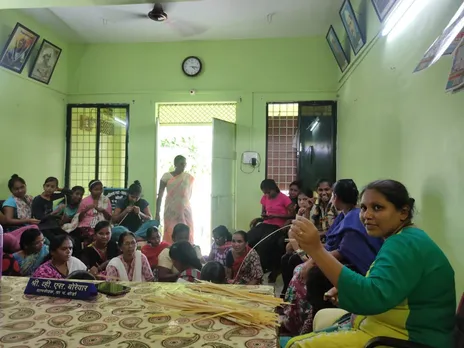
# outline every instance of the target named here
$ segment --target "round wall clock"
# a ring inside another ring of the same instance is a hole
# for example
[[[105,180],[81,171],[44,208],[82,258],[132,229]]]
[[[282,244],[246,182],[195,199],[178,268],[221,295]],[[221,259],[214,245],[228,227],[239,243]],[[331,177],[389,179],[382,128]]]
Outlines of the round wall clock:
[[[202,70],[202,65],[201,61],[198,57],[192,56],[190,56],[185,59],[184,60],[182,64],[182,69],[186,76],[193,77],[199,75]]]

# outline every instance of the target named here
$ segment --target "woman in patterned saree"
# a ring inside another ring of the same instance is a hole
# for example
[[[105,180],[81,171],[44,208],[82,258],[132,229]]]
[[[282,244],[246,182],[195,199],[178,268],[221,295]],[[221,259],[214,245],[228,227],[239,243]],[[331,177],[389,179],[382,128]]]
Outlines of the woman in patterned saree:
[[[193,226],[193,218],[190,203],[194,179],[191,175],[185,172],[186,162],[186,158],[180,155],[175,157],[174,162],[175,170],[172,172],[168,172],[163,175],[160,182],[156,210],[156,220],[160,221],[160,209],[165,190],[167,191],[164,210],[164,227],[163,240],[168,243],[172,244],[172,229],[179,223],[183,223],[190,227],[190,241],[192,244],[194,239]]]

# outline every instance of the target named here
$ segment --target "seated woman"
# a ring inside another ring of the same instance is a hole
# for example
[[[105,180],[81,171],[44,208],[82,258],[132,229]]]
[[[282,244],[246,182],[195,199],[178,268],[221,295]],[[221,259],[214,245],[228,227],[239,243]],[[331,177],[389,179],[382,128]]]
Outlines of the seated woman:
[[[318,229],[320,233],[323,242],[325,242],[325,235],[334,222],[338,214],[336,207],[332,204],[331,199],[333,191],[333,183],[326,179],[320,179],[317,184],[316,189],[318,196],[316,203],[314,204],[310,213],[310,218]]]
[[[262,283],[263,271],[258,253],[247,245],[247,233],[243,231],[236,231],[232,237],[232,247],[229,251],[226,257],[226,275],[229,283],[248,285],[256,285]]]
[[[325,275],[338,290],[338,301],[340,308],[355,314],[348,332],[339,328],[332,332],[317,332],[293,338],[287,343],[288,348],[303,347],[307,348],[332,347],[362,348],[372,337],[381,336],[397,338],[437,348],[452,347],[455,320],[456,298],[454,272],[446,256],[424,231],[414,226],[412,222],[414,207],[414,201],[403,184],[392,180],[381,180],[369,184],[361,194],[361,208],[360,217],[369,235],[385,239],[384,243],[369,271],[365,277],[347,268],[331,253],[324,248],[320,241],[317,228],[307,219],[300,217],[293,223],[290,234],[311,257]]]
[[[173,263],[174,267],[178,270],[179,274],[177,282],[195,282],[196,279],[201,279],[201,273],[202,265],[196,254],[196,253],[192,245],[187,241],[182,241],[173,244],[169,250],[169,255]]]
[[[66,231],[66,224],[70,224],[77,212],[85,191],[84,187],[80,186],[74,186],[71,190],[70,194],[66,196],[66,199],[59,203],[53,212],[54,215],[61,217],[60,223]]]
[[[128,189],[128,196],[118,201],[114,212],[112,218],[113,223],[118,225],[113,227],[113,240],[117,240],[119,236],[122,232],[129,231],[133,232],[138,239],[146,239],[147,229],[151,227],[158,227],[159,222],[152,220],[149,204],[145,199],[141,198],[142,192],[142,188],[139,181],[135,181]]]
[[[119,237],[118,244],[122,253],[121,255],[110,260],[106,268],[106,272],[108,280],[132,281],[137,282],[150,282],[154,280],[154,276],[147,259],[140,251],[136,250],[137,244],[135,235],[131,232],[123,232]]]
[[[14,173],[8,182],[8,187],[12,195],[3,203],[4,223],[5,230],[13,230],[16,228],[26,225],[38,225],[41,221],[32,217],[32,205],[33,197],[27,194],[27,186],[25,180]]]
[[[281,259],[282,275],[284,286],[280,297],[284,297],[287,290],[290,282],[292,278],[294,270],[297,266],[308,260],[306,253],[300,249],[296,241],[292,241],[287,244],[286,249],[286,253]],[[298,215],[304,216],[309,219],[311,210],[314,204],[314,193],[312,189],[303,189],[298,195]]]
[[[112,208],[110,200],[105,196],[103,194],[103,185],[101,181],[97,180],[91,180],[89,186],[90,196],[83,199],[78,209],[78,214],[74,217],[72,225],[76,225],[77,229],[73,229],[70,235],[76,240],[75,255],[80,256],[83,247],[88,246],[93,240],[94,228],[99,221],[110,221],[111,219]]]
[[[156,227],[150,227],[147,231],[146,240],[147,238],[147,244],[141,247],[141,252],[146,256],[152,270],[158,266],[158,258],[160,254],[164,249],[169,248],[169,244],[167,242],[161,241],[161,235],[159,231]]]
[[[21,250],[20,243],[20,239],[23,232],[29,229],[35,229],[39,230],[38,225],[27,225],[8,232],[4,230],[3,239],[3,250],[8,253],[14,253]],[[5,224],[6,218],[4,214],[0,211],[0,226]]]
[[[166,248],[159,254],[157,272],[158,270],[158,277],[160,282],[177,282],[179,272],[174,265],[169,255],[169,248]],[[180,223],[173,228],[172,234],[172,239],[175,243],[183,241],[190,241],[190,228],[186,224]],[[200,262],[203,258],[199,246],[193,245],[193,247]]]
[[[101,274],[106,270],[106,267],[110,260],[118,256],[120,252],[117,244],[111,240],[111,229],[109,221],[100,221],[95,227],[95,241],[92,243],[83,250],[81,257],[82,262],[86,265],[90,273],[96,277]]]
[[[301,190],[302,186],[301,182],[297,180],[292,182],[289,186],[289,193],[288,197],[290,198],[291,202],[291,206],[290,208],[292,212],[292,220],[294,217],[299,210],[298,201],[298,196]],[[251,221],[250,226],[250,230],[257,226],[259,224],[263,222],[263,218],[261,217],[255,219]],[[291,223],[291,221],[288,222]]]
[[[215,261],[209,261],[202,267],[201,274],[201,280],[211,282],[217,284],[225,284],[227,281],[226,277],[226,273],[224,265],[219,262]]]
[[[368,270],[382,244],[382,239],[369,237],[359,218],[360,209],[356,207],[359,194],[356,184],[350,179],[341,179],[334,185],[332,201],[334,206],[340,213],[326,235],[325,249],[341,262],[348,265],[357,272],[364,275]],[[307,330],[312,330],[312,319],[319,309],[324,308],[323,294],[333,286],[320,272],[313,259],[309,259],[301,272],[306,272],[304,280],[298,276],[290,287],[285,300],[293,305],[285,307],[285,313],[282,327],[291,335],[299,334],[303,328]],[[306,327],[302,326],[306,320]]]
[[[281,257],[285,254],[285,245],[284,240],[285,232],[280,233],[276,233],[270,237],[269,236],[284,225],[288,219],[294,218],[294,214],[292,202],[289,197],[281,193],[275,181],[271,179],[265,179],[261,184],[261,189],[264,195],[261,200],[263,222],[250,230],[248,233],[248,239],[250,247],[256,246],[261,240],[266,239],[255,248],[260,258],[263,271],[270,270],[269,282],[274,282],[279,272],[280,268]]]
[[[37,229],[28,229],[23,232],[20,239],[20,251],[16,252],[13,256],[18,263],[20,267],[20,271],[22,276],[31,276],[42,263],[49,254],[49,250],[48,246],[44,244],[44,237],[41,232]]]
[[[53,210],[53,201],[63,198],[68,190],[59,188],[59,183],[57,178],[53,177],[48,177],[43,184],[43,190],[42,194],[35,197],[32,203],[32,216],[41,221],[39,227],[46,238],[49,240],[58,234],[64,233],[63,232],[60,227],[60,220],[61,220],[56,211]]]
[[[67,235],[59,235],[50,240],[49,250],[49,254],[46,258],[44,263],[36,269],[32,276],[35,278],[46,278],[63,279],[67,278],[69,274],[79,270],[86,271],[87,267],[78,259],[72,256],[73,246],[73,240]]]
[[[231,247],[231,238],[232,236],[226,226],[220,225],[213,230],[213,239],[214,241],[212,245],[210,254],[208,257],[208,261],[216,261],[225,266],[225,260],[227,253]]]

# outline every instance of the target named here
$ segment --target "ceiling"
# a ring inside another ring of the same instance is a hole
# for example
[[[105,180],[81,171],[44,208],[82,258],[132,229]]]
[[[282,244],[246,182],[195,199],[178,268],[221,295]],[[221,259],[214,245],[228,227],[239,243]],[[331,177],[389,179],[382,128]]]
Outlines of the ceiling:
[[[102,43],[151,42],[197,40],[214,40],[299,37],[325,35],[331,23],[338,20],[338,12],[343,0],[202,0],[200,1],[186,1],[166,3],[165,8],[169,18],[166,22],[160,23],[151,21],[145,16],[154,7],[149,4],[110,6],[78,7],[60,7],[20,10],[58,33],[69,42]]]

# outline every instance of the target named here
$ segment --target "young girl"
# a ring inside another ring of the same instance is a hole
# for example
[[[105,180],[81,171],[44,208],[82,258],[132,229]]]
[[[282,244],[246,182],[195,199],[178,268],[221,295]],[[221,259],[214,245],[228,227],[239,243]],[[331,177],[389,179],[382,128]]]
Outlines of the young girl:
[[[53,201],[64,197],[66,192],[69,192],[69,190],[59,188],[58,178],[52,177],[48,177],[44,182],[42,194],[35,197],[32,204],[32,213],[33,217],[41,221],[39,227],[44,235],[49,241],[57,235],[62,234],[63,232],[60,227],[60,218],[54,210],[53,212]]]
[[[61,225],[69,224],[77,213],[80,204],[84,195],[85,191],[84,187],[80,186],[76,186],[71,189],[70,195],[68,195],[66,200],[61,201],[59,205],[56,208],[53,213],[54,215],[61,216]]]
[[[294,214],[295,216],[299,209],[300,208],[298,202],[298,197],[301,191],[302,187],[301,182],[297,180],[291,183],[289,187],[289,197],[293,204],[293,208]]]
[[[101,221],[110,221],[111,219],[112,208],[110,200],[105,196],[103,194],[103,185],[101,181],[97,180],[91,180],[89,186],[90,196],[83,199],[78,209],[78,230],[73,231],[72,235],[76,240],[76,250],[76,255],[80,255],[82,248],[85,247],[93,241],[94,229],[97,223]]]
[[[66,190],[60,189],[58,179],[54,177],[48,177],[45,181],[43,185],[43,190],[42,194],[37,196],[33,199],[32,206],[32,213],[33,217],[37,219],[42,221],[46,218],[53,215],[54,216],[58,214],[53,210],[53,201],[64,197]]]
[[[97,276],[105,271],[107,265],[111,259],[118,256],[120,252],[116,242],[111,240],[111,229],[109,221],[100,221],[95,227],[95,241],[83,250],[81,257],[81,259],[86,265],[92,275]]]
[[[169,248],[169,244],[161,240],[161,235],[159,231],[156,227],[152,227],[147,230],[146,240],[147,238],[147,244],[142,247],[141,251],[147,258],[151,268],[153,269],[158,266],[158,258],[160,254],[164,249]]]
[[[32,218],[32,205],[33,197],[27,194],[27,186],[25,180],[16,174],[13,174],[8,182],[8,188],[12,194],[3,204],[4,222],[6,227],[9,227],[11,231],[20,226],[27,225],[36,225],[40,223],[40,220]]]
[[[125,231],[130,231],[134,233],[137,238],[144,239],[146,238],[148,228],[159,225],[159,222],[152,220],[149,204],[146,200],[142,198],[142,187],[139,181],[137,180],[132,184],[131,184],[128,190],[128,196],[118,201],[112,218],[113,222],[118,225],[113,228],[113,239],[118,238],[119,234]]]
[[[256,285],[262,283],[263,272],[258,253],[247,245],[247,233],[243,231],[236,231],[232,237],[232,248],[228,253],[226,257],[226,275],[229,283],[248,285]]]
[[[317,203],[313,207],[310,213],[310,218],[311,220],[319,231],[323,238],[330,227],[331,227],[335,220],[338,214],[337,210],[331,202],[332,195],[333,191],[333,183],[326,179],[322,179],[318,181],[316,191],[317,189],[318,198]]]
[[[261,188],[263,195],[261,201],[263,222],[250,230],[248,234],[248,238],[250,247],[254,247],[262,240],[266,238],[256,249],[257,253],[259,254],[263,270],[271,272],[269,276],[269,282],[275,282],[280,269],[281,258],[285,253],[284,232],[280,233],[276,233],[269,237],[276,230],[284,226],[287,220],[294,218],[294,213],[292,203],[289,197],[281,193],[275,181],[271,179],[265,179],[261,184]]]
[[[172,261],[174,266],[179,272],[179,278],[176,282],[195,282],[196,279],[201,279],[201,272],[202,266],[193,246],[187,241],[182,241],[172,245],[169,251],[169,255]]]
[[[284,297],[287,290],[289,284],[292,278],[295,267],[306,261],[308,259],[306,253],[300,249],[297,242],[293,240],[286,244],[286,254],[282,257],[281,261],[282,269],[282,276],[284,284],[283,291],[282,289],[281,297]],[[314,194],[313,190],[309,189],[303,189],[298,196],[298,207],[299,205],[298,215],[305,216],[303,217],[309,218],[311,210],[314,204]]]
[[[213,237],[214,241],[211,250],[210,254],[208,257],[208,261],[216,261],[225,266],[225,260],[227,253],[231,247],[231,238],[232,236],[228,230],[225,226],[222,225],[217,227],[213,231]]]
[[[208,261],[203,267],[201,273],[201,280],[211,282],[217,284],[224,284],[227,282],[225,269],[224,265],[216,261]]]

